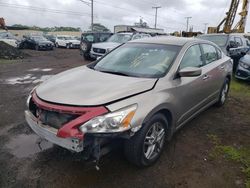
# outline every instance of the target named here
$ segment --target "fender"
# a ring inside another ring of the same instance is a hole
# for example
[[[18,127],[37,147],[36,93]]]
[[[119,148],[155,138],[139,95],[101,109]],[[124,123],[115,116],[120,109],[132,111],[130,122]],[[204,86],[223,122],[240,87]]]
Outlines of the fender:
[[[168,123],[169,123],[167,128],[168,130],[168,140],[170,140],[172,136],[175,131],[175,120],[174,115],[173,117],[174,112],[171,107],[171,104],[167,103],[162,103],[151,110],[144,119],[142,124],[144,124],[155,114],[162,110],[167,110],[170,114],[171,117],[170,121],[168,116]]]

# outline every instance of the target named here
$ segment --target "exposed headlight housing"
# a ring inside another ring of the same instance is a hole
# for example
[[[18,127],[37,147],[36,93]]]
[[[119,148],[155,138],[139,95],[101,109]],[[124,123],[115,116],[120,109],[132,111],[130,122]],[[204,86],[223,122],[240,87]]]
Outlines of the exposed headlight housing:
[[[108,53],[113,49],[111,48],[107,48],[106,51],[106,53]]]
[[[99,116],[92,119],[82,125],[79,129],[84,133],[107,133],[122,132],[130,129],[131,128],[131,124],[130,124],[133,117],[137,108],[137,103],[133,105],[129,106],[113,112],[111,112],[102,116]]]
[[[247,63],[240,62],[240,66],[246,69],[249,69],[250,67],[250,65],[246,64]]]

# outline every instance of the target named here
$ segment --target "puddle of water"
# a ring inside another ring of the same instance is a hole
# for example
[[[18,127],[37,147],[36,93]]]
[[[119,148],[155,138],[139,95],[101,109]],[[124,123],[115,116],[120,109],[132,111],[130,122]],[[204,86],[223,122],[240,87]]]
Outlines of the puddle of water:
[[[50,78],[53,75],[44,75],[39,78],[35,76],[32,74],[27,74],[27,75],[20,77],[14,77],[4,80],[4,83],[12,85],[19,84],[27,84],[36,83],[34,84],[42,82]]]
[[[12,138],[6,145],[6,146],[10,151],[10,152],[18,158],[22,158],[30,156],[48,149],[54,146],[53,145],[53,144],[45,140],[43,140],[38,136],[34,134],[27,135],[23,134],[17,136]]]
[[[51,68],[43,68],[45,69],[38,68],[35,68],[27,70],[31,72],[36,72],[40,71],[44,72],[48,72],[54,70]]]

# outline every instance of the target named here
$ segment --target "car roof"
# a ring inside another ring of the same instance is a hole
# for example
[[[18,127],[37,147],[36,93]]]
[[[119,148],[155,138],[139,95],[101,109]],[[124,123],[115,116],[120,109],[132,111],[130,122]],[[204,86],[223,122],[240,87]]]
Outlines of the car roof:
[[[156,37],[146,38],[135,40],[129,41],[129,43],[144,43],[161,44],[166,44],[171,45],[184,46],[186,43],[191,42],[203,42],[205,41],[200,39],[194,38],[186,38],[182,37],[166,36],[158,36]]]
[[[243,33],[232,33],[228,34],[224,33],[213,33],[209,34],[203,34],[199,36],[233,36],[231,35],[236,36],[242,36],[245,34]]]

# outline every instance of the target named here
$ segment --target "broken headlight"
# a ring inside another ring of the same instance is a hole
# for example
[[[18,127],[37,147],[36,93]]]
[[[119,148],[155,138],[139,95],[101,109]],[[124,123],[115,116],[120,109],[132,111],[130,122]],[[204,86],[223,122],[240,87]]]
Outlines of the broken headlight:
[[[99,116],[92,119],[88,121],[81,126],[80,125],[80,130],[84,133],[103,133],[122,132],[128,130],[131,128],[131,124],[130,124],[133,117],[137,108],[136,104],[129,106],[113,112],[111,112],[102,116]]]

